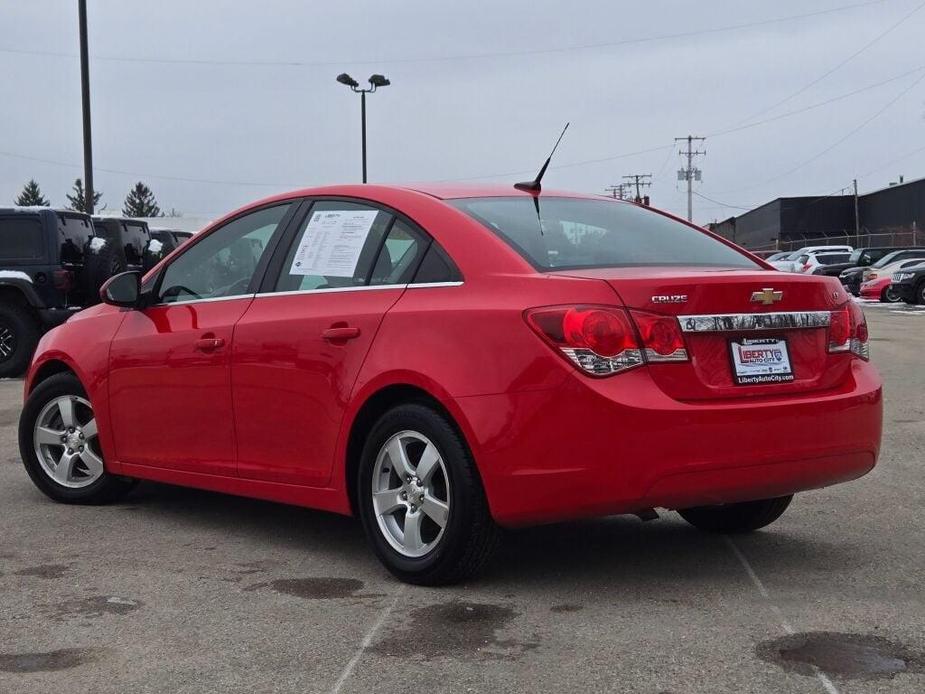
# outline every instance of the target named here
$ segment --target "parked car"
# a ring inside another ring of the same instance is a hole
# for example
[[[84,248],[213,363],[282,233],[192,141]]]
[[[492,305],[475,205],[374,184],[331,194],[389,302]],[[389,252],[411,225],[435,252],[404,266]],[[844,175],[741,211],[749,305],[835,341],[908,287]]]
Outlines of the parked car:
[[[894,292],[890,292],[891,281],[890,277],[883,277],[863,282],[860,287],[859,297],[863,299],[879,301],[883,303],[894,303],[901,300],[899,296]]]
[[[925,264],[920,264],[901,269],[893,273],[891,279],[891,289],[904,301],[909,304],[925,304]]]
[[[887,254],[897,250],[895,247],[868,247],[866,248],[858,248],[853,251],[847,261],[843,263],[833,263],[818,267],[814,270],[812,274],[838,277],[842,271],[852,267],[866,267],[877,261]]]
[[[76,212],[35,207],[31,208],[0,208],[0,377],[18,376],[25,370],[42,333],[63,322],[81,308],[98,301],[99,288],[110,275],[99,275],[93,265],[94,250],[92,246],[93,229],[89,216]]]
[[[211,225],[142,278],[136,271],[113,277],[102,290],[106,304],[82,312],[44,337],[28,373],[19,438],[24,465],[35,485],[52,499],[69,503],[97,503],[122,497],[137,479],[150,479],[359,515],[373,551],[396,577],[433,586],[458,580],[477,572],[497,545],[499,528],[669,507],[701,530],[736,533],[766,526],[784,513],[794,493],[859,478],[875,465],[881,438],[881,380],[868,358],[868,330],[863,313],[833,278],[779,274],[732,244],[676,217],[625,201],[510,187],[348,185],[304,190],[259,201]]]
[[[853,267],[841,272],[839,278],[844,287],[855,296],[859,295],[861,283],[865,280],[865,274],[881,269],[890,264],[903,259],[925,258],[925,248],[907,248],[905,249],[895,249],[867,267]]]
[[[843,252],[851,253],[854,249],[850,246],[834,245],[827,246],[824,245],[820,246],[806,246],[797,250],[782,258],[770,262],[776,269],[787,272],[800,272],[799,258],[805,254],[822,251]]]
[[[150,269],[167,254],[163,242],[152,237],[147,222],[129,218],[107,217],[93,217],[95,232],[98,237],[112,242],[112,246],[106,249],[100,254],[103,262],[108,262],[114,275],[115,268],[121,266],[122,270],[138,270],[145,272]]]
[[[796,262],[796,271],[803,274],[813,274],[817,268],[826,266],[831,263],[843,263],[850,257],[850,253],[838,251],[839,252],[825,251],[811,251],[800,256]]]

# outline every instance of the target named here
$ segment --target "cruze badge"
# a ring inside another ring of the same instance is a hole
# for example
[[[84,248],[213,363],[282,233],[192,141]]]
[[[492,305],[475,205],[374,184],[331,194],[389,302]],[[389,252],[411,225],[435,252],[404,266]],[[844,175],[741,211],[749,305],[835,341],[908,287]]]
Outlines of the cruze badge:
[[[762,290],[753,292],[751,296],[751,301],[768,305],[782,300],[783,295],[783,291],[776,291],[772,288],[763,288]]]
[[[688,295],[684,294],[676,294],[672,295],[655,295],[650,298],[651,302],[663,304],[668,303],[685,303],[688,299]]]

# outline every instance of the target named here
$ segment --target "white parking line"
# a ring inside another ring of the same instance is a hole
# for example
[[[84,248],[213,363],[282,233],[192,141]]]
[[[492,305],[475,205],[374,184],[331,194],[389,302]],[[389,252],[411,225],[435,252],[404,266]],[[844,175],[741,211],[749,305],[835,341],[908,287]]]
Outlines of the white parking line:
[[[783,629],[788,635],[794,634],[795,630],[780,608],[772,601],[768,591],[744,555],[730,537],[726,536],[725,541],[742,566],[761,596],[767,601],[770,608],[776,614]],[[831,680],[817,666],[811,665],[818,680],[829,694],[839,694],[839,691]]]
[[[351,660],[348,662],[330,691],[333,694],[338,694],[351,675],[357,664],[370,644],[393,610],[399,599],[404,588],[403,583],[399,587],[393,599],[382,611],[377,619],[365,635]]]

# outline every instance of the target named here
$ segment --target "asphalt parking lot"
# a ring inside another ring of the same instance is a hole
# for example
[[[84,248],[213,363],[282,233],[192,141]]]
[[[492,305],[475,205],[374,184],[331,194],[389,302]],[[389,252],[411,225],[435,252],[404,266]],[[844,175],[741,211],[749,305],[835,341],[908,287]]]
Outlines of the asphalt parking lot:
[[[651,523],[623,517],[511,532],[490,570],[478,582],[447,589],[425,589],[397,584],[366,549],[358,521],[329,514],[155,484],[143,484],[123,503],[106,507],[68,507],[52,503],[33,488],[19,462],[16,439],[22,382],[0,382],[0,683],[2,694],[33,692],[562,692],[925,692],[925,488],[922,471],[925,448],[925,310],[872,305],[868,310],[873,358],[884,376],[886,396],[884,443],[879,467],[858,482],[800,495],[782,519],[764,531],[731,540],[698,533],[671,512]]]

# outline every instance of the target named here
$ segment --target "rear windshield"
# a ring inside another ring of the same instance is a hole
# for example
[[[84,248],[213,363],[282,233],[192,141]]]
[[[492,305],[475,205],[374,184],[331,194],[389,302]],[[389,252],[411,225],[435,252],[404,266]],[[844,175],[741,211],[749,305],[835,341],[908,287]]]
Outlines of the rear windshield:
[[[539,212],[530,196],[456,199],[447,202],[468,214],[500,236],[539,270],[656,265],[741,267],[754,269],[760,267],[749,258],[700,231],[655,212],[627,203],[588,199],[539,197]]]

